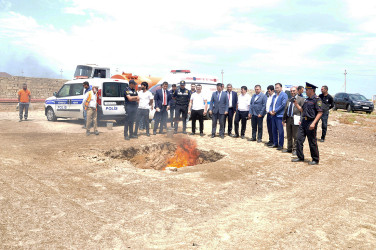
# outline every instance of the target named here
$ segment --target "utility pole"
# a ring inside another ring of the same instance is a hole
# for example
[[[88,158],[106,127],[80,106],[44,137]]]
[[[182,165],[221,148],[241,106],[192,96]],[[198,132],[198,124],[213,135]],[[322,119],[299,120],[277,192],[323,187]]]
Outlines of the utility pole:
[[[223,75],[224,73],[223,68],[221,72],[222,76],[222,84],[224,84],[223,79]]]
[[[60,72],[61,74],[61,78],[62,80],[62,75],[63,71],[61,68]]]
[[[346,92],[346,77],[347,73],[345,68],[344,77],[345,75],[345,80],[344,84],[345,88],[345,94]]]

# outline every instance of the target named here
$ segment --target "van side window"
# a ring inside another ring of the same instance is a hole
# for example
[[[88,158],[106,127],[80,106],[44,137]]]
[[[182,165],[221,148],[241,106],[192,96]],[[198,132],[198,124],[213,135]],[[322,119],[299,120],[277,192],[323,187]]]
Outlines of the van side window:
[[[121,84],[117,82],[104,82],[103,85],[103,97],[122,97],[122,93],[121,86],[125,84],[123,83]]]
[[[65,84],[67,85],[63,85],[63,86],[59,91],[57,94],[57,97],[66,97],[70,95],[70,89],[71,85],[69,84]]]
[[[83,95],[83,86],[80,82],[80,84],[72,84],[71,87],[71,93],[70,95],[72,96]]]

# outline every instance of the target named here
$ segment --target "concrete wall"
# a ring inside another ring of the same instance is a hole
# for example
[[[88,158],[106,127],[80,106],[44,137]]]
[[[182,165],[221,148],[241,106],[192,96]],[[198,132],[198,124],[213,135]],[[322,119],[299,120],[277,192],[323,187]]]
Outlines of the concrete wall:
[[[27,83],[29,91],[31,91],[32,99],[44,99],[49,97],[53,95],[53,92],[58,91],[64,83],[69,80],[63,79],[36,78],[30,77],[13,76],[11,77],[0,77],[0,99],[18,99],[17,93],[22,87],[23,83]]]

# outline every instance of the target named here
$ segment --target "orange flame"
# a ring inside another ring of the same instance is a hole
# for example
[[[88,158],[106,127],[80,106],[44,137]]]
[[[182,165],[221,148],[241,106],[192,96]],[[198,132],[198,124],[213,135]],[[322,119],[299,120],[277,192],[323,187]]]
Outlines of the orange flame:
[[[182,139],[181,139],[173,156],[166,161],[166,167],[174,167],[179,168],[183,167],[196,165],[197,160],[200,154],[198,150],[197,149],[197,145],[194,139],[184,138]]]

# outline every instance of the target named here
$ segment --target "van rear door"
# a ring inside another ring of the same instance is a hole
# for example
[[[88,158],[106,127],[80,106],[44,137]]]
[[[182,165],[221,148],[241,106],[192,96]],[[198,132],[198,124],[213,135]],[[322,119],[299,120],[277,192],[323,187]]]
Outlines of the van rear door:
[[[124,99],[123,94],[126,87],[128,87],[128,84],[123,82],[114,81],[110,81],[108,82],[103,82],[102,95],[102,108],[103,114],[104,116],[109,115],[109,116],[116,115],[123,115],[125,114],[124,105]]]

